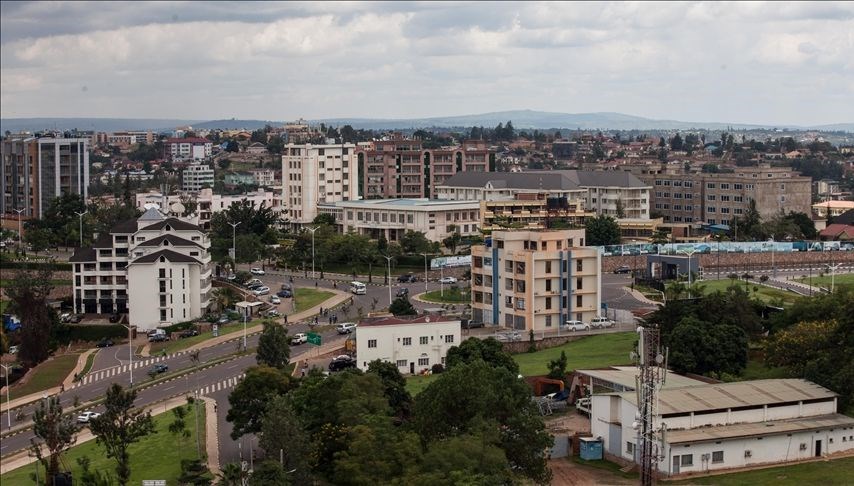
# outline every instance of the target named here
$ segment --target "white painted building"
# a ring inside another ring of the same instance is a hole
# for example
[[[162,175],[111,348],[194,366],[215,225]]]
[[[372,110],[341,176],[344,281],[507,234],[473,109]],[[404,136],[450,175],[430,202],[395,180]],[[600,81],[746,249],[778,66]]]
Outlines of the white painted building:
[[[209,242],[206,234],[197,226],[177,218],[166,218],[155,208],[146,211],[140,218],[118,224],[108,233],[101,235],[91,248],[78,248],[70,260],[74,267],[74,306],[76,312],[94,314],[127,313],[130,324],[145,330],[199,318],[206,312],[209,305],[211,285]]]
[[[271,169],[267,169],[263,168],[260,169],[256,168],[249,171],[251,173],[256,184],[261,187],[266,187],[271,186],[275,184],[275,171]]]
[[[210,140],[203,138],[196,137],[194,138],[170,138],[165,141],[164,146],[166,153],[168,159],[177,161],[184,160],[203,160],[211,157],[212,153],[213,144]]]
[[[182,172],[182,189],[185,191],[199,191],[207,187],[213,187],[214,183],[214,171],[208,164],[191,164],[184,168]]]
[[[318,204],[355,200],[359,198],[358,164],[354,144],[348,143],[336,145],[289,144],[284,148],[282,158],[282,174],[283,198],[287,211],[286,215],[290,222],[296,226],[310,224],[317,215]]]
[[[352,231],[378,239],[381,235],[388,241],[398,241],[408,231],[422,232],[430,241],[441,241],[455,231],[464,236],[479,235],[480,220],[479,201],[460,201],[417,199],[370,199],[337,202],[333,204],[323,204],[318,206],[318,213],[327,213],[333,215],[344,232]]]
[[[277,213],[281,211],[277,194],[269,191],[256,191],[243,194],[231,195],[214,194],[211,188],[205,188],[195,193],[187,192],[165,196],[159,192],[153,191],[145,193],[139,193],[134,197],[137,209],[144,210],[147,204],[156,204],[160,208],[170,208],[173,204],[191,201],[196,202],[195,216],[197,217],[196,223],[204,229],[209,229],[212,215],[227,209],[234,203],[246,200],[252,203],[253,209],[259,209],[262,205],[273,208]]]
[[[356,359],[358,368],[365,371],[371,361],[378,360],[395,363],[402,374],[415,374],[429,369],[436,363],[444,365],[448,349],[461,343],[461,329],[459,320],[444,320],[437,316],[420,316],[412,319],[387,317],[365,320],[359,323],[356,333],[357,349]]]
[[[837,413],[837,394],[809,381],[798,379],[774,379],[697,385],[662,389],[658,393],[658,403],[653,421],[655,429],[666,428],[659,446],[661,460],[657,465],[660,472],[666,475],[674,475],[788,462],[829,455],[854,449],[854,419]],[[638,461],[639,432],[631,426],[637,419],[637,393],[628,392],[593,395],[591,402],[591,429],[593,437],[602,437],[604,452],[628,461]]]

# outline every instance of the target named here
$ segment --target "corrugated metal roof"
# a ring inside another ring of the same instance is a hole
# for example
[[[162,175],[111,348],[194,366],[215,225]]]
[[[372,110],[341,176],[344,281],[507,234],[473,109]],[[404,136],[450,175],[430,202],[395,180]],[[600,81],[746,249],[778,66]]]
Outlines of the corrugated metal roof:
[[[748,437],[753,437],[815,430],[819,429],[854,426],[854,418],[839,414],[833,414],[819,416],[754,423],[744,423],[721,426],[711,426],[681,430],[669,430],[666,434],[666,439],[669,444],[691,443]]]
[[[650,187],[628,171],[608,171],[544,170],[542,171],[508,172],[458,172],[439,186],[460,187],[484,187],[490,182],[494,188],[505,188],[531,190],[577,190],[587,187],[618,187],[631,188]]]
[[[661,390],[658,394],[659,403],[658,410],[659,414],[683,413],[710,410],[752,406],[795,401],[836,397],[835,393],[817,384],[801,379],[770,379],[725,383],[709,384],[666,389]],[[621,397],[636,405],[637,397],[635,392],[620,393]]]
[[[633,366],[614,366],[607,369],[576,370],[577,373],[589,376],[604,381],[611,382],[632,390],[636,388],[636,380],[635,378],[638,374],[638,368]],[[670,372],[668,372],[665,388],[671,388],[701,385],[706,385],[707,383]]]

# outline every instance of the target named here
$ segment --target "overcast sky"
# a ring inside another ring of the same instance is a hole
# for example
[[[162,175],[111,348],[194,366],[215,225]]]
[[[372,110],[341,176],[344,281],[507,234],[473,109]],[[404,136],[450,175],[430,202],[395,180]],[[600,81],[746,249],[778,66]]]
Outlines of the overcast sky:
[[[1,65],[0,113],[4,118],[42,116],[213,119],[234,117],[275,120],[336,117],[401,118],[457,115],[519,109],[576,113],[610,111],[661,119],[805,125],[854,121],[854,3],[448,3],[337,3],[117,2],[3,2],[0,25]]]

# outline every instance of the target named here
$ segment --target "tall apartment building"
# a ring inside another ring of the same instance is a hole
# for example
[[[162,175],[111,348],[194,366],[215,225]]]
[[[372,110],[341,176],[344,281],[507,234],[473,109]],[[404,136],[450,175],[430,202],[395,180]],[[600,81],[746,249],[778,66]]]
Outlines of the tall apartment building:
[[[597,248],[584,248],[585,231],[581,230],[521,231],[494,231],[485,244],[472,247],[472,318],[490,325],[503,326],[518,330],[548,331],[558,329],[559,325],[568,320],[578,320],[588,322],[599,313],[601,305],[601,258]]]
[[[203,138],[196,137],[194,138],[170,138],[165,141],[164,146],[165,154],[168,159],[173,161],[192,160],[202,160],[211,157],[213,144],[210,140]]]
[[[751,200],[755,201],[757,209],[763,219],[770,219],[782,211],[811,213],[812,180],[789,169],[765,164],[758,167],[736,167],[734,173],[685,173],[675,174],[656,167],[644,170],[637,176],[655,189],[651,192],[652,209],[662,215],[665,223],[687,223],[730,224],[733,218],[740,217],[748,210]]]
[[[208,164],[200,164],[194,163],[184,168],[182,172],[182,189],[185,191],[197,192],[206,187],[213,187],[214,183],[214,171]]]
[[[302,225],[311,223],[318,214],[317,207],[318,203],[334,203],[340,201],[355,200],[359,198],[359,169],[355,153],[357,147],[353,144],[348,143],[336,145],[289,144],[284,147],[282,159],[282,175],[283,199],[287,207],[286,217],[292,224]]]
[[[74,307],[76,312],[98,314],[129,313],[129,323],[145,330],[199,318],[206,312],[210,302],[211,276],[209,248],[210,244],[206,234],[199,227],[176,218],[166,218],[155,208],[146,211],[140,218],[120,223],[105,234],[100,235],[91,248],[78,248],[69,261],[73,264],[74,282]]]
[[[23,216],[40,218],[53,199],[65,193],[79,194],[88,198],[89,172],[89,143],[87,138],[29,138],[2,140],[2,164],[0,164],[0,214],[13,213],[23,208]]]
[[[463,173],[455,175],[437,188],[437,195],[439,199],[495,200],[515,198],[517,194],[546,194],[550,197],[566,198],[571,204],[581,202],[586,210],[594,211],[599,215],[639,219],[648,219],[650,214],[650,196],[651,186],[629,173],[613,171],[592,171],[556,170],[551,171],[502,172],[498,173]]]
[[[421,140],[396,138],[391,140],[375,141],[372,146],[363,148],[357,151],[362,188],[360,195],[366,199],[403,198],[435,198],[437,193],[436,188],[459,172],[488,172],[494,168],[492,154],[484,141],[475,140],[463,142],[460,147],[445,147],[437,149],[424,149]]]

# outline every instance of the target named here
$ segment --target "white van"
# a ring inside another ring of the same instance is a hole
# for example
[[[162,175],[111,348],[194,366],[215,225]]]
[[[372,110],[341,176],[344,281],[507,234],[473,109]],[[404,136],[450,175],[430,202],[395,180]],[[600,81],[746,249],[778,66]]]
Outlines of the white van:
[[[359,295],[366,295],[366,284],[356,281],[350,282],[350,290],[352,294]]]

